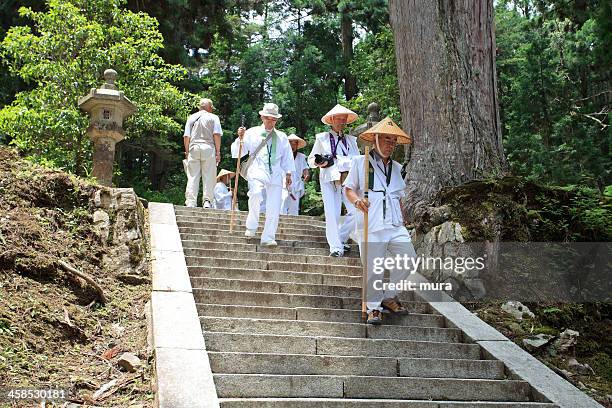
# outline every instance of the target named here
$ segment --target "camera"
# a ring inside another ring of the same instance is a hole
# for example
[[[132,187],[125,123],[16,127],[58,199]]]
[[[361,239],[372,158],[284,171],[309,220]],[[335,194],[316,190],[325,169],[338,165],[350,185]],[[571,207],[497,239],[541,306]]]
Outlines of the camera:
[[[324,168],[332,166],[334,164],[334,160],[332,155],[328,154],[323,155],[319,154],[315,154],[315,164],[319,165],[323,165]]]

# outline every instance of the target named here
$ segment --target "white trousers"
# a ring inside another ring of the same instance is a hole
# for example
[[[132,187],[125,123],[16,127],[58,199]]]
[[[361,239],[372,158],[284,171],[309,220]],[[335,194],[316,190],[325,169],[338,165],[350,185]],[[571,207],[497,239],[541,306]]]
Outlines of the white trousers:
[[[266,201],[265,220],[264,228],[261,237],[261,242],[265,242],[274,240],[278,225],[281,203],[281,195],[282,187],[279,185],[266,184],[258,180],[249,180],[249,185],[248,198],[249,196],[248,205],[249,211],[247,217],[246,224],[246,228],[252,230],[257,230],[259,223],[259,217],[261,209],[261,203],[265,196]]]
[[[283,202],[281,208],[281,214],[286,215],[292,215],[297,216],[299,213],[300,197],[295,196],[295,201],[289,194],[286,189],[282,191],[283,195]]]
[[[411,258],[416,258],[416,253],[409,234],[406,228],[402,226],[377,231],[368,234],[368,280],[367,287],[366,304],[368,312],[374,310],[383,310],[381,303],[384,299],[395,297],[399,292],[393,288],[384,288],[382,284],[384,273],[375,273],[375,266],[381,267],[380,258],[395,258],[397,254],[403,258],[404,254]],[[413,269],[413,265],[410,261],[407,265],[401,264],[388,269],[389,279],[388,283],[396,283],[408,279]],[[359,245],[362,262],[364,262],[364,256],[363,252],[364,246],[363,237],[360,237],[360,241]]]
[[[343,190],[341,186],[335,186],[334,182],[321,182],[321,190],[324,206],[324,212],[326,224],[326,236],[328,243],[331,252],[337,251],[343,254],[343,244],[347,242],[350,234],[355,229],[355,223],[354,214],[355,210],[353,206],[344,195]],[[347,210],[343,223],[340,225],[341,206],[343,202]]]
[[[216,182],[216,159],[215,148],[207,144],[200,143],[191,145],[187,160],[187,184],[185,194],[185,205],[188,207],[196,207],[199,189],[200,179],[202,177],[203,189],[203,203],[206,199],[212,204],[214,200],[214,189]]]

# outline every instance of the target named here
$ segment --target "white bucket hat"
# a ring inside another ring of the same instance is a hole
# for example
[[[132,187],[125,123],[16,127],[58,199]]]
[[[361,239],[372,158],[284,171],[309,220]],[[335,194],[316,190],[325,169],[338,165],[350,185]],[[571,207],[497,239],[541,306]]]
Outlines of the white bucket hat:
[[[339,104],[338,104],[320,119],[325,124],[330,125],[334,124],[332,122],[334,116],[338,116],[345,115],[346,117],[346,124],[350,124],[358,119],[358,115],[354,112],[347,108]]]
[[[277,119],[282,117],[283,116],[279,113],[279,109],[277,105],[273,103],[265,103],[262,110],[258,112],[261,116],[265,116],[277,118]]]

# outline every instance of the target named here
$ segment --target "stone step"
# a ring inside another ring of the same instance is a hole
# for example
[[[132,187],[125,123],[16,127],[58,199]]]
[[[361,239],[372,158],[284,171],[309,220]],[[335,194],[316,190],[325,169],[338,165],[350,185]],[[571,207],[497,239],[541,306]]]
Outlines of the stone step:
[[[282,293],[299,294],[328,296],[349,297],[357,298],[361,296],[361,288],[357,287],[335,286],[330,285],[299,283],[270,281],[254,280],[228,279],[223,278],[191,277],[192,288],[205,289],[248,291],[274,293]]]
[[[201,248],[212,249],[219,249],[230,250],[238,252],[250,252],[282,254],[291,255],[312,255],[329,256],[329,249],[326,247],[315,248],[296,247],[279,244],[277,247],[268,247],[260,245],[258,240],[254,243],[241,243],[231,242],[229,238],[228,240],[182,240],[183,249]],[[359,251],[357,246],[353,245],[351,251],[345,253],[345,257],[355,258],[359,259]]]
[[[351,298],[343,298],[339,301],[329,301],[329,298],[334,299],[335,297],[301,295],[294,295],[293,299],[289,296],[283,295],[279,301],[273,301],[274,295],[263,293],[253,296],[247,295],[252,292],[214,290],[212,294],[203,294],[201,289],[195,289],[196,301],[204,300],[200,303],[195,303],[201,315],[206,315],[203,310],[204,305],[232,306],[254,308],[260,307],[275,308],[298,309],[299,320],[355,322],[361,322],[360,302],[356,302]],[[427,303],[411,301],[402,301],[409,314],[436,316],[442,319],[440,315],[431,314],[431,309]],[[401,316],[395,316],[388,314],[384,314],[384,322],[388,324],[410,325],[419,326],[420,324],[414,323],[418,318],[409,315]],[[348,307],[342,309],[320,306],[325,302],[343,304]],[[438,325],[439,319],[427,319],[427,327],[446,327],[446,324]],[[309,303],[309,299],[320,303],[316,305],[296,306],[289,304],[290,302],[299,303]],[[254,317],[258,317],[259,311],[253,310]],[[261,305],[265,301],[273,304]],[[227,304],[217,301],[228,300]],[[205,302],[212,298],[215,302]],[[249,302],[253,304],[243,304]],[[232,302],[230,300],[237,300]]]
[[[293,308],[227,305],[209,304],[198,304],[199,316],[233,317],[271,319],[296,320],[355,323],[363,323],[361,311],[355,310],[309,308],[301,307]],[[396,316],[388,314],[384,318],[385,324],[425,327],[445,327],[445,319],[440,315],[421,313],[411,313],[406,315]],[[413,303],[415,306],[419,303]]]
[[[192,292],[196,303],[253,306],[284,307],[317,307],[335,309],[342,309],[361,310],[361,298],[344,298],[332,296],[288,294],[221,290],[204,290],[195,288]]]
[[[217,258],[185,256],[187,266],[221,267],[234,268],[242,268],[248,270],[254,269],[271,270],[277,270],[303,272],[307,272],[349,276],[362,276],[362,268],[358,266],[337,265],[317,263],[307,263],[241,259],[240,259],[238,254],[235,259],[227,258]],[[292,259],[288,255],[287,259]]]
[[[371,398],[404,399],[482,401],[529,401],[531,396],[529,384],[523,381],[511,380],[463,379],[435,378],[354,376],[294,375],[233,374],[214,374],[214,380],[219,398],[270,397]]]
[[[325,237],[325,229],[317,227],[307,226],[300,226],[293,225],[289,226],[278,226],[277,229],[276,234],[292,235],[307,235],[319,237]],[[210,222],[185,222],[176,220],[179,228],[180,229],[194,228],[197,229],[216,229],[226,231],[229,233],[229,222],[220,221]],[[244,232],[246,228],[244,224],[240,225],[234,224],[234,231],[240,231]],[[261,222],[257,229],[257,233],[261,234],[265,225]]]
[[[230,212],[226,210],[209,209],[199,208],[192,208],[181,206],[175,206],[174,208],[176,216],[183,215],[213,215],[219,217],[230,217]],[[285,215],[281,215],[280,220],[292,220],[315,221],[319,221],[324,224],[323,217],[319,218],[305,215],[291,216]],[[248,212],[246,211],[235,211],[235,217],[246,219]],[[261,220],[265,219],[265,214],[261,213],[260,218]]]
[[[354,356],[330,356],[299,354],[272,354],[273,350],[268,353],[208,352],[213,373],[234,374],[272,374],[295,375],[349,375],[395,377],[399,376],[406,377],[437,378],[503,379],[505,378],[504,367],[501,362],[493,360],[437,359],[413,358],[372,357]]]
[[[260,245],[260,238],[256,237],[252,238],[248,238],[244,236],[244,231],[229,236],[229,234],[223,235],[224,234],[218,235],[215,234],[211,235],[196,233],[198,234],[180,232],[180,235],[183,241],[216,242],[230,242],[244,244],[249,244]],[[318,240],[320,241],[304,240],[297,241],[293,240],[283,240],[276,236],[276,240],[278,247],[287,248],[285,247],[302,248],[326,248],[329,254],[329,247],[326,241]],[[353,251],[358,252],[358,246],[353,243]]]
[[[212,332],[204,332],[207,351],[261,353],[306,354],[347,356],[426,358],[457,359],[481,359],[481,354],[479,346],[475,344],[419,341],[411,340],[346,338],[322,336],[297,336],[242,333]]]
[[[192,278],[202,277],[236,279],[241,279],[286,282],[318,284],[349,286],[359,286],[363,283],[361,276],[353,276],[326,274],[307,272],[300,272],[273,270],[251,269],[246,270],[241,268],[213,267],[192,266],[188,268],[189,273]]]
[[[400,400],[378,399],[327,398],[222,398],[219,400],[221,408],[558,408],[556,405],[547,403],[527,402],[513,402],[449,401]]]
[[[229,216],[209,215],[193,215],[177,215],[176,218],[177,222],[183,223],[188,222],[203,223],[207,224],[212,223],[222,223],[229,226],[231,220]],[[279,222],[279,227],[302,227],[300,228],[308,227],[320,229],[325,229],[325,223],[320,221],[304,220],[280,219]],[[246,222],[246,217],[241,217],[234,220],[234,226],[240,225],[244,227]],[[260,224],[264,224],[266,220],[262,217],[260,217]]]
[[[207,228],[203,228],[183,227],[179,225],[179,231],[181,234],[196,234],[204,237],[221,236],[233,238],[234,237],[244,237],[245,229],[236,229],[230,234],[228,230],[215,227]],[[325,235],[297,234],[292,234],[279,233],[277,232],[275,236],[275,240],[296,241],[314,241],[327,243]],[[256,238],[260,239],[260,233],[257,233]]]
[[[375,326],[358,323],[288,320],[247,318],[213,317],[202,316],[200,320],[203,331],[239,333],[266,334],[297,336],[327,336],[357,338],[388,339],[396,339],[438,342],[462,342],[462,332],[457,329],[451,328],[404,326],[387,325]]]
[[[398,362],[397,358],[383,357],[366,357],[326,356],[302,354],[277,354],[255,353],[217,352],[208,352],[212,373],[235,374],[273,374],[296,375],[351,375],[374,376],[397,376]]]
[[[327,255],[288,254],[282,253],[258,252],[250,252],[231,250],[207,248],[187,248],[183,247],[184,255],[191,257],[202,257],[226,259],[238,259],[272,261],[283,262],[289,259],[293,262],[307,264],[318,264],[335,265],[339,267],[346,266],[354,266],[361,267],[361,259],[354,257],[331,257]]]

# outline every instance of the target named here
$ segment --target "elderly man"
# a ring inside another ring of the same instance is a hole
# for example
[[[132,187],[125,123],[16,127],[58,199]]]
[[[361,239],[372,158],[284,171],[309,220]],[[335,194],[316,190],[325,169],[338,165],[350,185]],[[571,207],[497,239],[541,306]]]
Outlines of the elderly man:
[[[305,187],[304,183],[308,181],[310,176],[306,156],[298,150],[306,146],[306,141],[294,134],[291,134],[288,138],[293,154],[295,168],[295,172],[292,176],[292,182],[291,187],[285,187],[283,190],[283,201],[281,213],[285,215],[299,215],[300,199],[305,195]]]
[[[368,213],[368,260],[362,259],[368,266],[368,279],[366,304],[369,324],[381,324],[383,310],[393,313],[405,313],[406,309],[402,306],[392,285],[385,287],[382,282],[383,275],[373,269],[374,259],[381,259],[387,257],[394,258],[398,255],[412,257],[417,257],[409,234],[404,225],[400,201],[404,194],[406,185],[401,175],[401,165],[390,158],[397,144],[410,144],[412,139],[387,117],[375,126],[360,135],[363,140],[373,143],[374,147],[369,156],[369,174],[368,199],[364,199],[365,183],[365,156],[360,156],[353,161],[348,175],[343,185],[347,199],[362,213]],[[402,265],[395,265],[389,271],[391,284],[406,280],[413,270]],[[357,235],[361,238],[359,245],[363,258],[363,234],[364,218],[358,215],[356,225]]]
[[[214,188],[214,195],[215,197],[214,208],[224,210],[231,210],[232,198],[232,192],[229,187],[231,178],[235,177],[235,173],[224,169],[222,169],[217,176],[217,182]]]
[[[212,113],[214,106],[210,99],[204,98],[199,101],[199,111],[189,116],[185,126],[184,139],[184,146],[186,162],[187,184],[185,194],[185,206],[190,207],[196,207],[199,190],[200,177],[202,178],[203,188],[203,208],[211,208],[214,197],[216,167],[220,160],[220,151],[222,131],[218,116]]]
[[[241,139],[243,143],[242,155],[249,154],[249,159],[243,167],[241,174],[245,175],[249,185],[248,198],[248,205],[249,211],[247,216],[245,236],[254,238],[259,222],[260,208],[264,189],[266,196],[266,216],[264,228],[261,237],[261,244],[265,246],[276,246],[275,236],[278,225],[281,203],[281,195],[284,181],[287,186],[291,186],[292,180],[292,175],[295,171],[291,148],[286,134],[274,128],[280,116],[278,106],[272,103],[266,103],[259,113],[263,124],[246,130],[242,127],[238,129],[238,137],[231,146],[232,156],[237,158]]]
[[[313,148],[308,158],[308,163],[311,168],[320,167],[319,178],[324,207],[326,226],[326,236],[330,250],[330,256],[337,257],[342,256],[346,250],[350,249],[348,242],[349,236],[354,227],[354,208],[346,199],[342,191],[341,184],[349,170],[353,158],[359,156],[359,150],[354,136],[344,134],[344,130],[347,124],[354,122],[359,117],[356,113],[338,104],[320,120],[331,127],[329,131],[317,134]],[[341,206],[343,201],[347,210],[344,222],[340,225]]]

